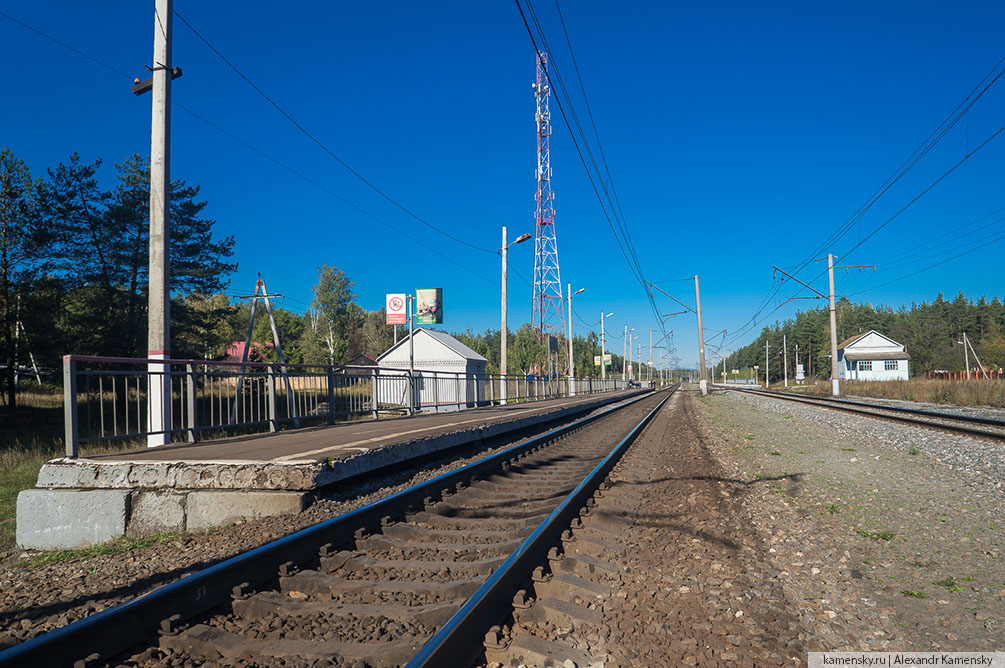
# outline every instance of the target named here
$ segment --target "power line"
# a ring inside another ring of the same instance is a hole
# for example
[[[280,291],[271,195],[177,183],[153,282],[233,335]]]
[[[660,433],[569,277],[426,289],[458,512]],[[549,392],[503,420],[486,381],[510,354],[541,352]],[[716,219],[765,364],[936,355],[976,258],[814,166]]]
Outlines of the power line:
[[[133,79],[128,74],[89,55],[52,36],[25,23],[4,12],[0,11],[0,15],[14,23],[48,40],[53,42],[62,47],[73,52],[114,73],[127,79]]]
[[[1001,67],[1005,61],[1003,57],[995,65],[970,92],[947,116],[914,151],[873,193],[856,211],[856,212],[833,232],[805,259],[799,263],[793,273],[798,274],[823,250],[841,239],[860,221],[876,202],[885,194],[923,158],[928,154],[1002,76],[1005,72]],[[736,341],[754,327],[780,308],[780,305],[766,314],[765,318],[757,319],[764,310],[781,289],[780,285],[769,289],[768,293],[749,320],[731,337],[731,341]],[[896,217],[933,187],[1000,132],[999,130],[951,169],[906,206],[844,254],[844,256],[857,248]],[[809,281],[817,280],[825,272],[822,272]],[[796,294],[802,292],[801,287]]]
[[[630,237],[625,235],[624,243],[615,226],[614,221],[618,222],[619,227],[624,228],[616,213],[612,203],[612,210],[608,213],[596,181],[603,182],[598,172],[596,180],[583,154],[584,148],[590,153],[592,163],[597,167],[585,135],[581,130],[580,137],[583,142],[582,148],[560,98],[557,94],[555,100],[572,140],[580,160],[583,165],[592,188],[621,251],[632,272],[645,291],[655,318],[662,331],[663,324],[660,320],[654,298],[647,284],[638,259],[630,245]],[[543,56],[526,15],[520,0],[514,0],[538,58]],[[556,90],[552,77],[552,69],[556,77],[561,83],[561,77],[556,64],[552,61],[552,66],[546,72],[550,86]],[[566,91],[566,98],[570,109],[570,113],[574,113],[574,106]],[[545,48],[547,49],[545,36],[537,24]],[[558,90],[565,91],[564,84],[560,84]],[[533,7],[528,4],[528,9],[533,13]]]
[[[494,254],[495,251],[472,244],[457,237],[434,225],[412,211],[393,198],[357,171],[292,116],[240,70],[228,59],[206,38],[180,14],[176,10],[174,13],[193,33],[199,39],[230,68],[295,127],[326,153],[372,190],[399,209],[422,224],[456,242],[476,250]]]
[[[189,114],[198,120],[300,178],[352,208],[403,236],[413,242],[477,277],[498,288],[499,284],[427,245],[386,221],[339,195],[329,188],[213,122],[175,101],[171,101],[173,106]],[[40,30],[22,22],[1,11],[0,15],[52,42],[128,80],[133,78],[120,70]]]

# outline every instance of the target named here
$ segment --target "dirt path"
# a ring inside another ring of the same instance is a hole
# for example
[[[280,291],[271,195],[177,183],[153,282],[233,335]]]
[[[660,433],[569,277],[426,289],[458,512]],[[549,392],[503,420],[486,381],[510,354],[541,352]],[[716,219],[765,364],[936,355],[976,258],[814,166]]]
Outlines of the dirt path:
[[[827,614],[827,605],[808,598],[794,585],[751,520],[747,506],[751,489],[761,484],[728,477],[710,451],[711,432],[694,397],[682,393],[671,406],[672,418],[666,422],[661,451],[653,464],[641,512],[632,529],[623,585],[604,614],[612,630],[609,645],[612,659],[607,666],[715,666],[719,665],[756,666],[805,665],[807,651],[826,647],[861,648],[854,629]]]
[[[830,616],[854,630],[861,647],[875,650],[960,651],[1001,650],[1005,645],[1005,504],[997,476],[989,476],[981,451],[1002,445],[884,421],[859,418],[819,408],[730,393],[712,395],[697,406],[715,432],[713,451],[732,477],[747,483],[746,507],[778,565],[786,592],[815,607],[812,617]],[[837,638],[829,638],[819,630],[812,634],[826,649],[844,649]],[[962,468],[958,460],[969,453],[974,461]]]

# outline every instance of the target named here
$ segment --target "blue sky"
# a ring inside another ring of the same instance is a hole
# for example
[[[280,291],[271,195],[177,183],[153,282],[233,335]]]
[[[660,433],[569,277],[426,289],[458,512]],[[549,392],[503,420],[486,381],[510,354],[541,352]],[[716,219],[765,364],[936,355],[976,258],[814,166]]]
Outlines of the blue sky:
[[[355,281],[359,304],[371,310],[383,305],[384,293],[442,286],[448,330],[498,328],[500,225],[508,224],[511,238],[533,230],[535,180],[534,51],[514,2],[241,3],[175,2],[175,9],[254,82],[353,168],[423,219],[490,253],[468,248],[428,229],[370,190],[297,130],[176,19],[174,58],[185,74],[174,86],[175,101],[442,254],[436,255],[185,112],[174,110],[172,176],[200,186],[219,235],[235,235],[239,267],[229,293],[248,294],[259,271],[293,311],[306,308],[319,264],[337,265]],[[694,303],[693,284],[673,280],[699,273],[706,332],[729,330],[731,350],[754,338],[763,324],[743,330],[772,287],[772,265],[790,268],[808,256],[872,194],[1005,55],[1000,37],[1005,5],[996,2],[694,3],[564,2],[561,6],[620,200],[645,276],[687,303]],[[993,85],[971,111],[831,249],[846,263],[878,265],[877,273],[838,275],[838,292],[858,300],[897,306],[963,290],[970,296],[1001,294],[997,272],[1003,244],[999,242],[912,277],[881,285],[1005,232],[1000,213],[964,230],[975,234],[955,240],[965,224],[1005,207],[1001,168],[1005,135],[994,139],[868,241],[847,252],[1001,127],[1005,80]],[[113,178],[112,163],[149,150],[150,100],[132,96],[128,80],[0,16],[0,59],[4,64],[0,138],[38,174],[77,150],[86,161],[103,157],[105,184]],[[583,320],[596,324],[601,308],[615,312],[609,330],[658,328],[647,300],[619,251],[553,100],[552,167],[562,279],[587,290],[574,303]],[[61,2],[7,3],[1,11],[131,76],[143,76],[152,52],[153,4],[110,0],[96,4]],[[533,3],[580,116],[587,116],[553,0]],[[682,315],[669,319],[683,364],[695,363],[695,319]],[[531,287],[510,272],[510,326],[529,320]],[[894,254],[946,234],[917,265],[897,265]],[[797,301],[776,310],[777,297],[756,316],[767,324],[817,302]],[[511,248],[510,261],[525,279],[532,277],[532,243]],[[668,299],[656,297],[662,313],[680,310]],[[798,275],[805,281],[818,275],[819,262]]]

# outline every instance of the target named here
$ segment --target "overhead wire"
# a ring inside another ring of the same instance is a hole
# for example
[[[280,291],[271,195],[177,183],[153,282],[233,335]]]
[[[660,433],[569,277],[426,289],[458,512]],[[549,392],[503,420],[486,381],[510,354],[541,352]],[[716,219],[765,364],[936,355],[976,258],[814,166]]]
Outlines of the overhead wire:
[[[556,94],[555,100],[577,152],[605,218],[631,271],[645,291],[655,318],[662,328],[654,298],[645,278],[633,248],[626,250],[626,246],[630,241],[630,236],[623,239],[619,234],[614,221],[618,221],[619,228],[621,223],[613,209],[609,212],[600,193],[597,182],[604,184],[583,131],[578,139],[560,96]],[[515,0],[519,13],[539,59],[543,58],[542,52],[520,0]],[[553,60],[545,71],[551,89],[555,91],[565,90],[565,84],[555,85],[551,74],[554,69],[555,79],[561,81],[557,66]],[[596,179],[590,168],[583,150],[587,150],[598,172]],[[535,17],[542,43],[547,51],[546,39]],[[570,108],[570,113],[575,112],[570,97],[565,95]],[[529,11],[533,12],[533,6],[528,4]],[[581,131],[582,127],[577,121],[577,125]],[[582,139],[583,147],[579,146]]]
[[[172,106],[182,110],[198,120],[286,170],[297,177],[312,185],[345,204],[404,237],[473,275],[498,288],[499,284],[464,265],[447,255],[426,244],[381,218],[341,196],[331,189],[220,126],[185,106],[173,100]],[[15,18],[4,12],[0,11],[1,16],[26,29],[128,80],[134,79],[124,72],[38,29]]]
[[[179,18],[186,27],[232,70],[297,129],[327,154],[368,187],[390,203],[423,225],[456,242],[473,249],[488,253],[495,253],[495,251],[468,242],[455,236],[426,220],[393,198],[354,168],[296,119],[230,61],[227,57],[178,12],[174,11],[175,16]]]
[[[833,232],[802,261],[798,264],[792,273],[797,274],[810,264],[812,259],[829,246],[841,240],[864,216],[879,199],[885,194],[942,140],[1005,73],[1005,58],[1001,58],[995,65],[969,93],[883,183],[872,194],[852,215]],[[859,247],[945,178],[970,157],[998,135],[1005,127],[1003,127],[972,151],[968,152],[966,156],[893,216],[888,219],[848,251],[841,253],[843,257]],[[758,319],[773,297],[777,296],[782,286],[774,284],[752,315],[731,338],[731,342],[738,340],[750,330],[778,310],[778,306],[767,313],[764,318]],[[813,282],[823,275],[825,270],[807,282]],[[803,291],[800,287],[796,294]]]

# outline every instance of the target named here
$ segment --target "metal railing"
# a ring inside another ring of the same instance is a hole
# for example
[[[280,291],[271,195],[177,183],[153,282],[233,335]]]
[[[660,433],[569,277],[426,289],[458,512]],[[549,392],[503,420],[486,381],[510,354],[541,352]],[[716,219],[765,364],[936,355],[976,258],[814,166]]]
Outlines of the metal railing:
[[[77,457],[81,443],[133,439],[162,434],[164,442],[195,442],[216,437],[334,423],[364,417],[378,419],[382,415],[448,411],[484,406],[532,401],[626,389],[626,382],[614,379],[580,378],[548,378],[532,376],[425,371],[364,366],[338,366],[193,360],[168,360],[96,357],[67,355],[63,362],[65,456]],[[164,430],[151,430],[148,420],[151,383],[164,386],[166,417]]]

